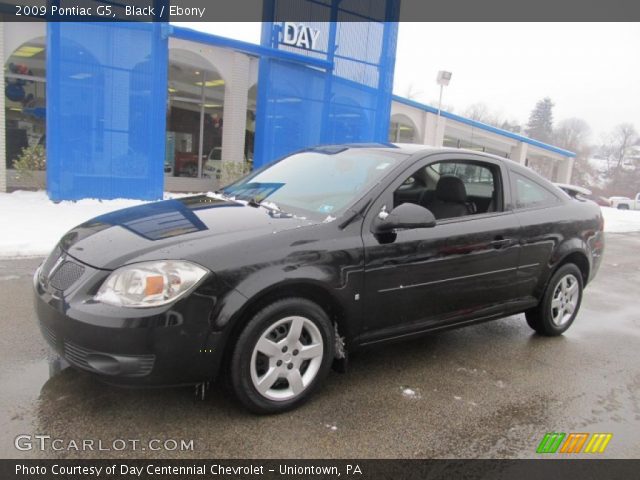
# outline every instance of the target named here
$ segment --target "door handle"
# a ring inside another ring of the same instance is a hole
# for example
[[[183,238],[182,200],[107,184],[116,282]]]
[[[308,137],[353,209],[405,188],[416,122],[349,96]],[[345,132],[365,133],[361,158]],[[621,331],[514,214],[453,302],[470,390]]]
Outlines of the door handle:
[[[500,249],[508,246],[512,244],[512,239],[505,238],[501,236],[497,236],[492,242],[490,242],[491,246],[496,249]]]

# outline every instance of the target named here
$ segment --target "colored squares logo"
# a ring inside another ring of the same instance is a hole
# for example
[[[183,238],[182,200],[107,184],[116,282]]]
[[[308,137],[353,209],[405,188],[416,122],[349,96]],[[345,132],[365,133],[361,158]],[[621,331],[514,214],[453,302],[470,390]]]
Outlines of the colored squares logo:
[[[556,453],[557,450],[565,436],[565,433],[547,433],[543,438],[538,447],[535,453]]]
[[[590,440],[585,449],[585,453],[604,453],[605,450],[613,435],[609,433],[600,433],[598,434],[593,434]]]
[[[565,441],[560,450],[560,453],[579,453],[584,445],[589,435],[588,433],[570,433]]]
[[[604,453],[612,437],[612,433],[568,433],[570,434],[552,432],[545,434],[535,453],[546,454],[552,454],[556,453],[567,454],[588,453],[593,454]]]

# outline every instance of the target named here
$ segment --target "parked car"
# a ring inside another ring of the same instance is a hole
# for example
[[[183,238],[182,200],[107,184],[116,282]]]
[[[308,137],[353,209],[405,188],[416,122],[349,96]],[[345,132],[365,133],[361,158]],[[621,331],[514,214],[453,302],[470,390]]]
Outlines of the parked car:
[[[640,210],[640,193],[637,193],[634,200],[627,197],[619,196],[614,196],[609,198],[612,207],[614,208],[626,210]]]
[[[561,335],[572,325],[580,308],[584,288],[597,273],[604,249],[603,220],[599,207],[591,202],[576,202],[532,171],[510,160],[472,151],[418,146],[364,146],[319,147],[295,153],[214,193],[153,203],[101,215],[69,231],[34,275],[35,304],[43,336],[72,366],[92,373],[110,383],[130,385],[200,384],[225,374],[239,400],[250,410],[262,413],[279,412],[301,405],[319,386],[333,364],[345,363],[346,356],[362,347],[491,320],[523,312],[530,327],[543,336]]]
[[[601,206],[605,206],[607,207],[611,206],[611,202],[607,199],[601,196],[596,195],[591,192],[591,190],[579,186],[567,184],[559,183],[555,183],[555,185],[569,195],[574,198],[591,200]]]
[[[214,179],[219,181],[221,179],[222,171],[222,147],[215,147],[210,150],[207,159],[203,167],[203,177],[206,178]]]

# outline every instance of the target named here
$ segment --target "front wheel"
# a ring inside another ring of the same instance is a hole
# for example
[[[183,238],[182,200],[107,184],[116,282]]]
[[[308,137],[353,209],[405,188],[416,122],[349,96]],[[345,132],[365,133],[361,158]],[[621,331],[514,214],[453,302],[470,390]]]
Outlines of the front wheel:
[[[275,302],[258,312],[249,322],[238,339],[231,361],[231,384],[238,399],[250,410],[257,413],[278,413],[297,407],[309,397],[327,374],[333,360],[334,345],[332,324],[324,310],[313,302],[300,298],[290,298]]]
[[[526,318],[528,325],[538,333],[547,336],[557,336],[565,332],[572,324],[579,310],[581,304],[583,288],[582,272],[575,264],[569,263],[560,267],[551,278],[540,304],[535,308],[526,312]]]

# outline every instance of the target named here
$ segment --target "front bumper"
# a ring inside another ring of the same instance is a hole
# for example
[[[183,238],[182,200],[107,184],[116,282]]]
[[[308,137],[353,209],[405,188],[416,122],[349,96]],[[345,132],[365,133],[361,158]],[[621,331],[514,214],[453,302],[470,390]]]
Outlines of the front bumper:
[[[75,367],[95,374],[108,383],[135,386],[158,386],[192,384],[212,379],[217,373],[222,355],[221,333],[212,331],[210,321],[215,308],[216,297],[195,291],[174,304],[153,308],[129,308],[106,305],[92,300],[95,293],[110,272],[92,268],[59,250],[55,266],[59,272],[64,265],[78,265],[66,268],[66,275],[51,275],[47,261],[34,275],[35,308],[43,336],[55,351]],[[61,290],[55,287],[66,287]]]

